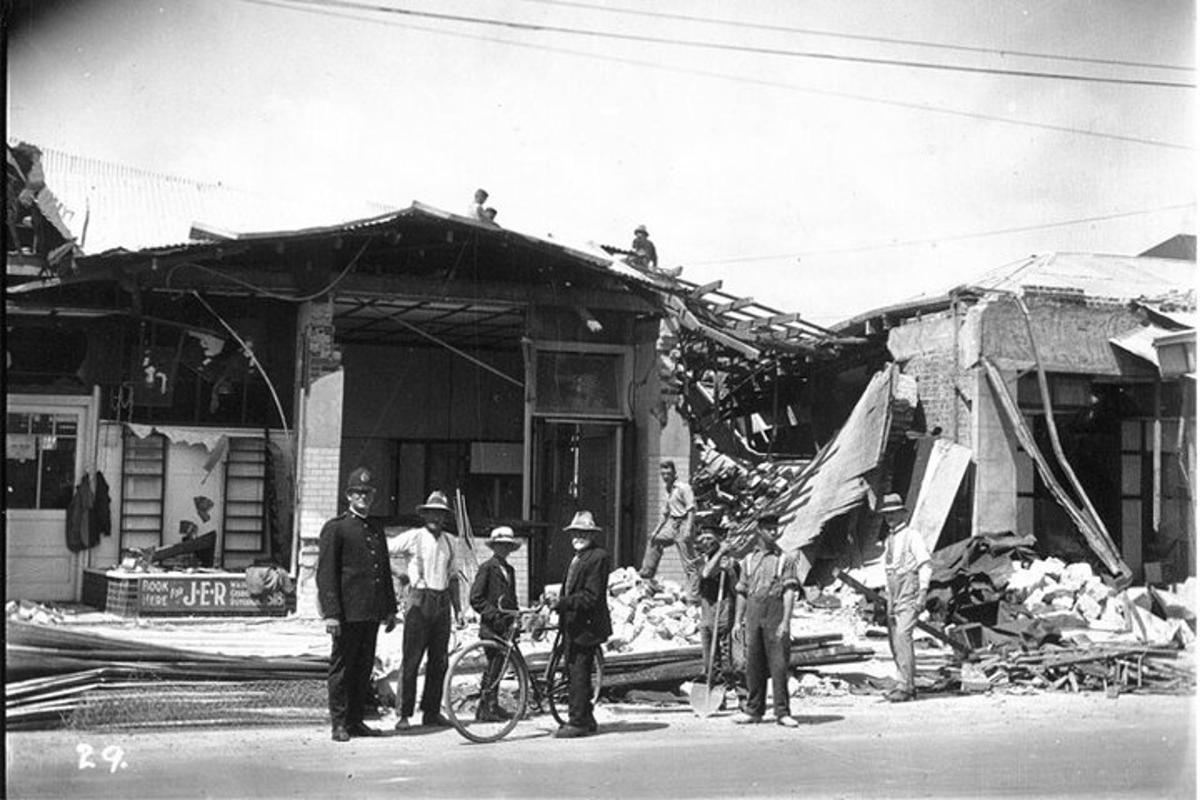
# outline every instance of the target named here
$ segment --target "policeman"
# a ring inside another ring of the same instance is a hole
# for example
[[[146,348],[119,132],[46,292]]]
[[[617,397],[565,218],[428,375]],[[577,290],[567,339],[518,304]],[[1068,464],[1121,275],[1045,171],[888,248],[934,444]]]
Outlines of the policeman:
[[[346,488],[349,510],[325,523],[320,535],[317,571],[318,603],[327,631],[332,637],[332,649],[328,673],[328,691],[333,741],[344,742],[355,736],[378,736],[382,733],[365,725],[363,718],[375,656],[376,639],[380,622],[386,623],[386,631],[391,633],[396,623],[397,603],[392,581],[386,540],[379,524],[367,517],[376,495],[372,472],[360,466],[351,473]]]

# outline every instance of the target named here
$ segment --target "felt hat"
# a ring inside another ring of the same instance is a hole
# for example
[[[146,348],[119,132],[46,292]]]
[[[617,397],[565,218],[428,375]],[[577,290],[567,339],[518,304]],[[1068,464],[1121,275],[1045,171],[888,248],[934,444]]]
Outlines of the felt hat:
[[[878,514],[883,514],[891,512],[903,511],[907,510],[899,494],[894,493],[890,493],[885,495],[880,505],[876,510]]]
[[[357,491],[375,491],[373,472],[364,467],[359,467],[352,471],[348,479],[346,487],[346,492]]]
[[[512,528],[507,526],[499,526],[492,530],[486,542],[488,546],[494,548],[498,545],[507,545],[516,548],[520,546],[520,541],[516,539]]]
[[[634,233],[640,233],[644,234],[648,236],[648,231],[645,225],[639,225],[634,229]]]
[[[428,497],[425,503],[417,506],[418,511],[440,510],[449,513],[453,513],[453,509],[449,505],[446,495],[441,491],[435,489]]]
[[[589,532],[598,532],[603,529],[596,525],[593,518],[592,512],[583,510],[577,512],[569,525],[564,530],[564,532],[582,531]]]

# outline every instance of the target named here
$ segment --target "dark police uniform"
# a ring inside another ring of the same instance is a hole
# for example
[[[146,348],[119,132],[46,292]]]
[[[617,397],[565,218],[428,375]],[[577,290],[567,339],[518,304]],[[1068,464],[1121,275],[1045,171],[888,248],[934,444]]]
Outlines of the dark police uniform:
[[[317,570],[318,602],[323,619],[337,619],[341,624],[340,634],[334,636],[328,674],[329,707],[333,729],[361,727],[375,655],[375,647],[379,624],[397,613],[397,603],[392,581],[387,545],[383,532],[377,523],[348,511],[326,523],[320,534]]]

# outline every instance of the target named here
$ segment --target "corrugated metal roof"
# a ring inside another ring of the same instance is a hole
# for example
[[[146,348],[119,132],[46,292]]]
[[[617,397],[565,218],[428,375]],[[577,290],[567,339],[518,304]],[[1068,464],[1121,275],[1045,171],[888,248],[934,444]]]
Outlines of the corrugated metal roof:
[[[1123,302],[1195,291],[1196,263],[1191,261],[1150,257],[1079,253],[1052,253],[1033,256],[988,270],[970,281],[949,287],[943,292],[928,293],[859,314],[832,327],[834,331],[852,330],[867,320],[882,316],[901,316],[948,307],[952,293],[1021,292],[1059,293],[1085,298]]]
[[[47,186],[51,187],[63,206],[63,218],[86,254],[95,254],[117,249],[136,250],[189,243],[193,223],[202,222],[217,227],[246,230],[293,229],[336,220],[360,219],[390,210],[389,206],[358,198],[332,197],[326,194],[281,197],[157,173],[40,147]]]
[[[966,288],[988,291],[1014,292],[1019,290],[1042,289],[1051,291],[1061,289],[1078,292],[1089,298],[1128,300],[1157,295],[1173,291],[1185,291],[1195,285],[1195,262],[1160,258],[1079,253],[1052,253],[1030,258],[988,271],[966,284]]]

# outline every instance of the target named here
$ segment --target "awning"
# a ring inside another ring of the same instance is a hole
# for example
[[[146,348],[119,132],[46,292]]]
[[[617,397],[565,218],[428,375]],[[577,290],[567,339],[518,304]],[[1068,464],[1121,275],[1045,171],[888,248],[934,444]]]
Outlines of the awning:
[[[1110,344],[1152,364],[1156,369],[1160,367],[1157,353],[1154,347],[1154,342],[1156,338],[1173,332],[1158,325],[1150,324],[1121,335],[1109,339]]]
[[[1155,324],[1148,325],[1110,339],[1110,344],[1152,365],[1165,377],[1177,377],[1195,372],[1195,329],[1182,330],[1166,328]]]

